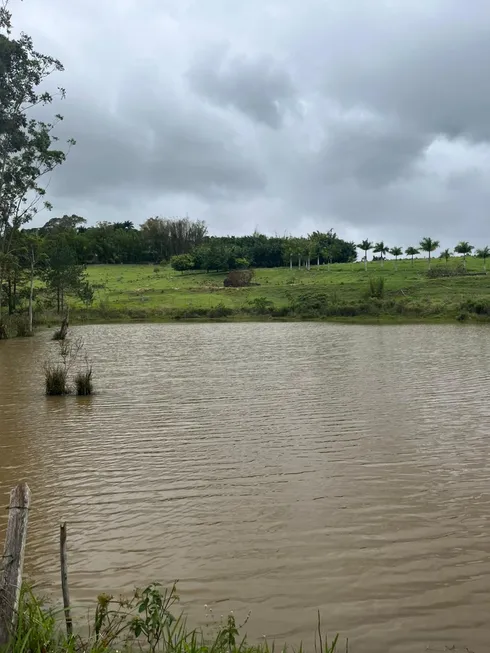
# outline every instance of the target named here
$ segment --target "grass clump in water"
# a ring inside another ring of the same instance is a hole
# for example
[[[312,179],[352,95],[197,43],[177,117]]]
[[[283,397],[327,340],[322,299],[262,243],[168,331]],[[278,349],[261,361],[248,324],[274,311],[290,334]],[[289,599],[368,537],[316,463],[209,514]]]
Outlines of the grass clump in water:
[[[76,394],[79,396],[88,396],[93,393],[92,368],[90,365],[87,369],[78,371],[75,376],[75,382]]]
[[[45,385],[45,391],[47,396],[62,396],[70,393],[67,383],[67,376],[68,376],[66,367],[60,363],[48,363],[44,365]]]

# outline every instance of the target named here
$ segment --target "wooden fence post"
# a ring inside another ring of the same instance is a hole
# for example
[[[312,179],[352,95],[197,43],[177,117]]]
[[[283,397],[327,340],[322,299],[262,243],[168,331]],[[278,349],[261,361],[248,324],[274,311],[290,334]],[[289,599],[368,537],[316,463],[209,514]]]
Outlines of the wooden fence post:
[[[3,557],[0,563],[0,646],[6,645],[16,624],[17,613],[21,588],[24,557],[27,536],[28,514],[30,502],[30,491],[27,483],[21,483],[12,489],[10,494],[9,515]]]
[[[66,544],[67,536],[66,522],[60,525],[60,552],[61,574],[62,593],[65,617],[68,638],[73,635],[73,625],[71,616],[70,605],[68,581]]]

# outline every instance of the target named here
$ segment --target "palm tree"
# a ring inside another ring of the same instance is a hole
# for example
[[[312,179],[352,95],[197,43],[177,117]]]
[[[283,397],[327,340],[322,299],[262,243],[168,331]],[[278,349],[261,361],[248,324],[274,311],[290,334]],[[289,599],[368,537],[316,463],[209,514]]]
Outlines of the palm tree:
[[[395,246],[390,249],[389,253],[393,256],[395,257],[395,270],[399,269],[397,264],[398,262],[398,257],[402,255],[403,251],[401,247]]]
[[[414,256],[418,254],[419,254],[419,250],[411,246],[408,246],[405,251],[406,255],[411,256],[411,262],[413,268],[413,264]]]
[[[369,240],[363,240],[362,242],[356,245],[356,247],[364,251],[364,255],[365,269],[367,272],[367,261],[368,251],[372,249],[373,245]]]
[[[449,259],[451,255],[451,253],[449,249],[446,249],[442,251],[439,258],[444,259],[445,259],[446,265],[447,267]]]
[[[490,249],[487,245],[483,248],[479,249],[476,250],[476,256],[483,259],[483,269],[486,275],[487,272],[486,267],[486,260],[490,255]]]
[[[381,265],[382,267],[384,262],[384,257],[389,251],[389,247],[386,246],[383,241],[379,241],[381,242],[376,243],[373,250],[374,253],[380,253]]]
[[[435,251],[439,246],[440,242],[429,237],[424,237],[420,242],[420,249],[423,251],[428,253],[428,265],[429,271],[431,268],[431,252]]]
[[[454,250],[456,253],[464,255],[463,256],[464,261],[463,263],[464,269],[466,272],[466,256],[470,254],[474,248],[472,245],[471,245],[466,241],[460,241]]]

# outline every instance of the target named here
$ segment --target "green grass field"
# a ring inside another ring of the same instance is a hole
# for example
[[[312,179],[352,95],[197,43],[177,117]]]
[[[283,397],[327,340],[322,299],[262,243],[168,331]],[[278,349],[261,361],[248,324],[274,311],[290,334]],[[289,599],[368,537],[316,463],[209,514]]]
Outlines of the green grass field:
[[[358,306],[369,297],[369,279],[382,277],[384,281],[383,301],[378,303],[374,314],[364,315],[367,310],[353,310],[331,316],[360,319],[391,317],[397,320],[424,319],[454,319],[463,312],[468,301],[482,305],[474,311],[480,319],[485,319],[487,303],[490,311],[490,274],[429,278],[427,259],[418,259],[412,264],[410,260],[400,260],[396,266],[394,261],[370,262],[366,273],[363,263],[312,266],[311,270],[294,268],[256,269],[253,286],[246,288],[223,288],[224,273],[176,273],[169,267],[146,265],[112,265],[88,266],[88,276],[96,291],[93,306],[83,312],[85,319],[165,319],[193,317],[206,317],[205,312],[219,306],[233,312],[234,317],[249,318],[258,312],[251,309],[257,302],[269,305],[269,310],[261,313],[279,317],[296,317],[285,313],[293,297],[318,294],[337,306]],[[483,273],[483,265],[481,259],[467,258],[467,273]],[[432,261],[432,269],[445,269],[447,263],[438,259]],[[448,268],[453,269],[461,265],[461,259],[451,259]],[[330,317],[320,313],[317,317]],[[298,314],[299,318],[309,316]]]

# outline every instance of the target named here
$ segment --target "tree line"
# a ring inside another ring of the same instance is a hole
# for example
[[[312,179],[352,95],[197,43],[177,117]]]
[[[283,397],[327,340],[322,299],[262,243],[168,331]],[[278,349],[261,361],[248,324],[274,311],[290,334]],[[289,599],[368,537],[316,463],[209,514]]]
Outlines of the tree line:
[[[404,253],[403,248],[399,246],[389,247],[382,241],[375,243],[365,239],[355,246],[364,252],[363,260],[367,271],[368,252],[372,250],[374,254],[379,254],[378,258],[373,256],[373,260],[379,260],[382,266],[387,254],[393,255],[396,268],[398,260]],[[431,269],[432,253],[436,251],[440,246],[440,241],[425,236],[420,242],[418,247],[408,246],[405,250],[405,255],[410,258],[413,266],[414,257],[423,252],[428,254],[428,268]],[[460,241],[454,248],[454,253],[461,255],[463,258],[463,267],[466,271],[466,257],[472,254],[474,250],[477,257],[483,259],[483,268],[486,273],[486,259],[490,257],[490,248],[487,246],[475,250],[474,246],[467,241]],[[444,259],[447,263],[453,254],[448,247],[440,253],[439,258]]]

